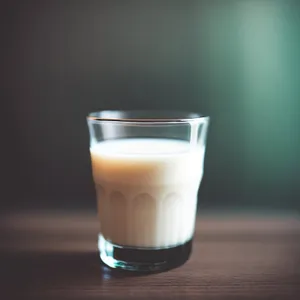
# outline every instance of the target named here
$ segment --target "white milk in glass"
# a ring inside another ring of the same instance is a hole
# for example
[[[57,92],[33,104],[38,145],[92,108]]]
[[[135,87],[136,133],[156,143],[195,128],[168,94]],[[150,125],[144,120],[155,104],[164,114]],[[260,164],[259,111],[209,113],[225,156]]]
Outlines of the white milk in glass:
[[[186,141],[167,139],[122,139],[99,142],[90,148],[94,181],[96,186],[101,233],[105,239],[113,244],[132,247],[165,248],[180,245],[190,240],[193,236],[195,221],[197,201],[197,193],[203,172],[204,149],[198,145],[193,147]]]

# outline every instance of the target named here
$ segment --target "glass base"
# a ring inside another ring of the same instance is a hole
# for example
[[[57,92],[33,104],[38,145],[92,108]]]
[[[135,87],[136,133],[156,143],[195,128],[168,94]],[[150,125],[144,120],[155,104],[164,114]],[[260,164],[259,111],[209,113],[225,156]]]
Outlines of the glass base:
[[[189,258],[192,250],[192,239],[183,244],[175,247],[158,249],[147,248],[125,247],[119,245],[115,245],[105,240],[103,236],[99,234],[98,245],[101,260],[109,267],[131,271],[144,272],[156,272],[168,270],[179,266],[186,262]]]

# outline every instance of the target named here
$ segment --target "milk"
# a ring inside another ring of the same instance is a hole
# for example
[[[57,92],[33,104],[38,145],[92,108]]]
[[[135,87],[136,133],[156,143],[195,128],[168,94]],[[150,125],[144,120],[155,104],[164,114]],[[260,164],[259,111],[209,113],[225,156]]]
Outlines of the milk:
[[[192,147],[188,142],[169,139],[146,139],[123,139],[106,141],[95,144],[90,148],[94,182],[96,187],[101,233],[106,240],[118,245],[135,247],[166,248],[182,244],[190,240],[193,236],[197,202],[197,193],[203,172],[203,166],[204,148]]]

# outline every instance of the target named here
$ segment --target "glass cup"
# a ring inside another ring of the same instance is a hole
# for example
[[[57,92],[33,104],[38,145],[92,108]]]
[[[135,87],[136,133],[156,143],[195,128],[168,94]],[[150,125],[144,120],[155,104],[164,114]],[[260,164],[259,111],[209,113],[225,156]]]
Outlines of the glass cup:
[[[169,269],[180,265],[187,261],[191,253],[197,206],[197,194],[203,174],[203,167],[209,118],[198,114],[156,111],[102,111],[90,113],[87,119],[90,137],[90,148],[93,177],[96,189],[100,227],[98,246],[102,261],[110,267],[134,271],[160,271]]]

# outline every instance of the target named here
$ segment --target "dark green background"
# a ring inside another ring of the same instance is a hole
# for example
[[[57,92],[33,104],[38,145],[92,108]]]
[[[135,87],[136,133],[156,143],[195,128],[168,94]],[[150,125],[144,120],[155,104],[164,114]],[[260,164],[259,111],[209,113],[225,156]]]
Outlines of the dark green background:
[[[7,204],[16,207],[75,207],[94,208],[95,204],[88,152],[88,133],[85,117],[89,111],[104,109],[174,109],[201,112],[211,116],[204,177],[199,196],[201,207],[262,208],[299,208],[300,188],[300,6],[297,1],[254,0],[228,1],[185,1],[6,1],[1,13],[4,24],[4,50],[8,56],[3,71],[5,98],[2,111],[5,124],[3,128],[4,169],[9,183],[3,187],[14,200],[7,199]]]

